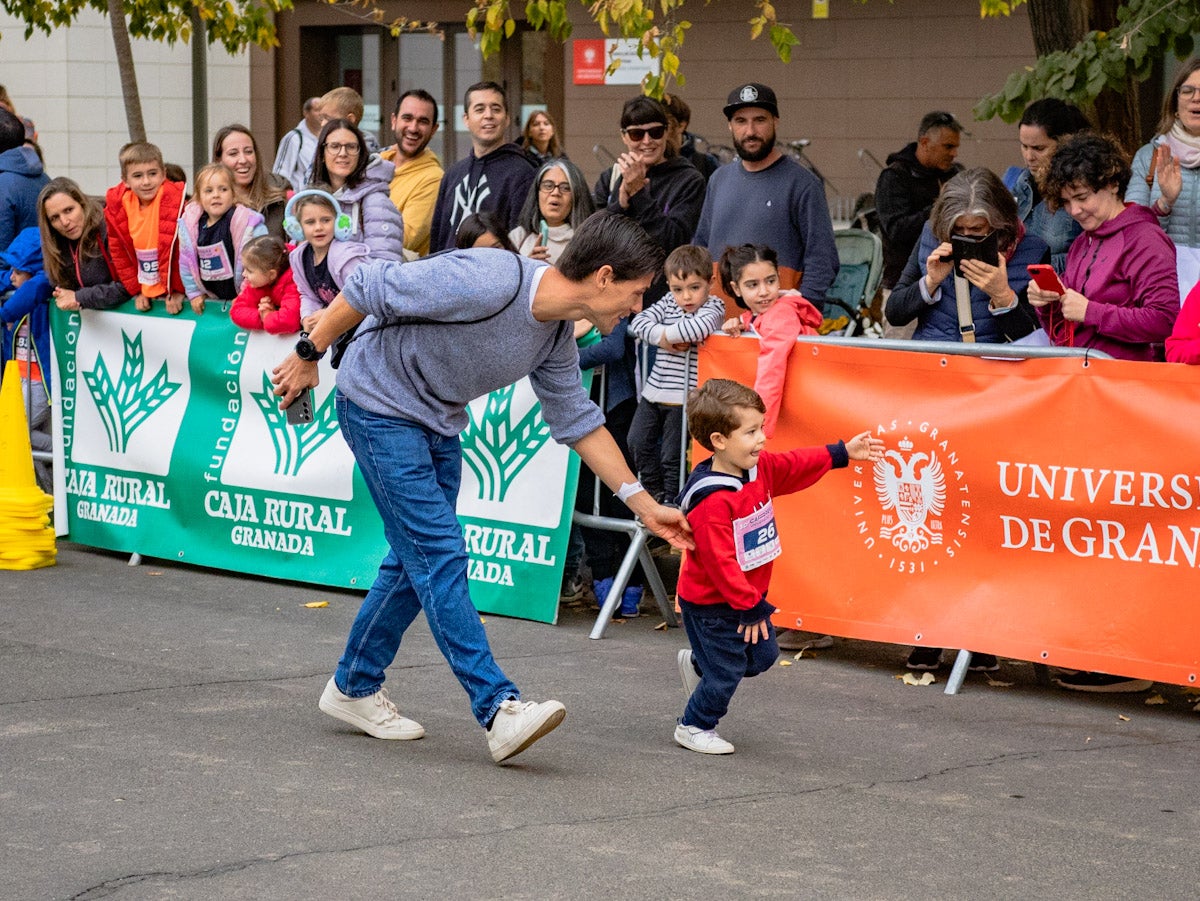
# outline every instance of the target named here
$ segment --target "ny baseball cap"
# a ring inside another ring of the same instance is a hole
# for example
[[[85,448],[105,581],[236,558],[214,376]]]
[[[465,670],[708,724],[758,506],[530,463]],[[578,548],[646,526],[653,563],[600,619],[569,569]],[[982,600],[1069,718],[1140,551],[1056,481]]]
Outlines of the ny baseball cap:
[[[758,83],[748,83],[734,89],[729,95],[723,112],[728,120],[737,110],[747,107],[758,107],[766,110],[777,118],[779,114],[775,92],[768,86]]]

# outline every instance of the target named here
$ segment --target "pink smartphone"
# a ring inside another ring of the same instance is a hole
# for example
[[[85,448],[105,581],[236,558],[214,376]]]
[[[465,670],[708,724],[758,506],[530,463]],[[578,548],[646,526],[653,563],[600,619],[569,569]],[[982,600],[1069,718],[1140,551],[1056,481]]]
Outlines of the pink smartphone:
[[[1052,266],[1047,264],[1031,264],[1026,267],[1033,281],[1041,290],[1065,295],[1066,290]]]

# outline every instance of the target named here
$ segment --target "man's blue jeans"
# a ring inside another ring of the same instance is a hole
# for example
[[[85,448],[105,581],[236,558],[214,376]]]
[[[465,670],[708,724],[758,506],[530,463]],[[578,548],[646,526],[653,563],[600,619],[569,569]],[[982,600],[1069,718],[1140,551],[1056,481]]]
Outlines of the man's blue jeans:
[[[379,415],[360,408],[339,393],[335,399],[341,430],[354,455],[382,519],[389,550],[355,620],[334,678],[339,690],[351,697],[366,697],[378,691],[399,648],[403,634],[423,608],[435,641],[471,700],[473,714],[482,726],[489,724],[503,700],[520,697],[518,689],[499,668],[492,655],[480,618],[469,597],[465,543],[455,509],[461,478],[461,450],[458,436],[444,437],[410,420]]]

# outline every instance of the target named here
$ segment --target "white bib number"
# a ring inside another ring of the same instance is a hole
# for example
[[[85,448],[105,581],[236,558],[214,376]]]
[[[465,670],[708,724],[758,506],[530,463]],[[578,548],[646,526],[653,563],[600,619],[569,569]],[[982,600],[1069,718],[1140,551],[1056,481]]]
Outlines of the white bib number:
[[[225,246],[223,242],[212,245],[197,246],[197,255],[201,280],[207,282],[226,280],[234,278],[234,270]]]
[[[141,286],[152,286],[160,284],[158,249],[146,250],[138,248],[135,252],[138,264],[138,281]]]
[[[773,510],[773,502],[769,500],[762,507],[745,517],[733,521],[737,561],[742,571],[749,571],[770,562],[781,554],[781,547]]]

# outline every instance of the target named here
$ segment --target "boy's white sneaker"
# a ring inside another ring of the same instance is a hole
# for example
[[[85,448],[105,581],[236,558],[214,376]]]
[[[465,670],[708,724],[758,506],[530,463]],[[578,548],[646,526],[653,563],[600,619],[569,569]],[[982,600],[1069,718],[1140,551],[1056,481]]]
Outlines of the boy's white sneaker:
[[[558,701],[528,702],[510,699],[502,702],[487,733],[489,748],[494,761],[498,763],[516,755],[556,728],[565,717],[565,706]]]
[[[681,747],[701,753],[717,755],[730,754],[735,751],[734,745],[720,737],[716,730],[703,730],[698,727],[680,724],[675,727],[674,739]]]
[[[693,652],[689,649],[682,649],[677,652],[677,664],[684,688],[686,696],[690,699],[701,679],[700,675],[696,672],[693,662]]]
[[[394,740],[411,740],[421,738],[426,732],[419,723],[400,715],[383,688],[372,695],[361,698],[352,698],[339,691],[332,676],[318,701],[320,710],[355,727],[376,738]]]

